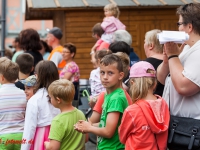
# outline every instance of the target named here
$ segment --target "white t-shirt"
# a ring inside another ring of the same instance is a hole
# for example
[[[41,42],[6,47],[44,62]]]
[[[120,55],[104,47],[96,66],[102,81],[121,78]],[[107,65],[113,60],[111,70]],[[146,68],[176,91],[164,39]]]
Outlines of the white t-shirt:
[[[165,86],[163,94],[163,100],[164,98],[169,105],[169,99],[170,101],[170,113],[173,115],[183,117],[188,117],[196,119],[200,119],[200,92],[196,93],[195,95],[189,96],[183,96],[178,93],[173,85],[170,75],[169,77],[168,75],[165,81]],[[182,73],[184,76],[200,87],[200,68],[199,70],[200,64],[200,60],[199,62],[200,56],[200,40],[194,44],[191,48],[187,45],[185,46],[183,51],[182,52],[179,56],[179,58],[182,64],[184,69]]]
[[[26,141],[33,140],[34,138],[35,132],[37,127],[42,127],[50,125],[53,118],[60,113],[60,110],[56,108],[50,103],[48,98],[47,96],[48,94],[46,89],[45,88],[41,88],[30,98],[27,104],[26,112],[25,117],[25,123],[24,128],[23,139],[26,139]],[[26,150],[30,149],[31,144],[22,144],[21,149],[22,150]]]
[[[58,65],[63,59],[62,54],[59,52],[55,52],[52,56],[50,60],[54,62],[57,67],[58,67]]]

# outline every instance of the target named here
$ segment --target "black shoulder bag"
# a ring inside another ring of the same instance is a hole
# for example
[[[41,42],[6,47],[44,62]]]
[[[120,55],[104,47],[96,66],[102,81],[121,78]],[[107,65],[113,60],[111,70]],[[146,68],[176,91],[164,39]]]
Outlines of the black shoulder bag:
[[[171,150],[200,150],[200,120],[194,119],[193,118],[179,117],[171,115],[170,116],[169,132],[168,139],[168,148]],[[169,99],[169,111],[170,109],[170,97]]]

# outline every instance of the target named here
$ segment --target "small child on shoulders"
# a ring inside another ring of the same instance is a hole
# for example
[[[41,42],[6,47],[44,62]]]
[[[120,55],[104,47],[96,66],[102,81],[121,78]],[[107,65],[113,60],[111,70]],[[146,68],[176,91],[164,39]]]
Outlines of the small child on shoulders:
[[[100,62],[100,78],[103,85],[106,89],[107,94],[105,94],[105,98],[104,102],[102,106],[103,110],[101,116],[100,123],[98,124],[92,124],[83,120],[79,120],[75,126],[75,129],[83,133],[87,133],[89,132],[97,135],[98,137],[98,149],[124,149],[124,145],[119,141],[118,128],[121,122],[121,118],[124,111],[128,105],[124,91],[121,87],[121,83],[124,76],[123,69],[123,65],[121,59],[117,56],[113,54],[110,54],[103,57]]]
[[[112,43],[113,35],[115,31],[120,30],[125,30],[126,28],[126,26],[118,19],[120,14],[119,7],[118,9],[117,5],[110,3],[111,4],[107,4],[104,8],[105,19],[104,17],[103,22],[101,24],[102,29],[105,31],[104,33],[101,37],[102,40],[109,43],[109,44]]]
[[[125,146],[125,150],[135,150],[139,149],[148,150],[166,150],[167,146],[168,128],[170,115],[169,113],[169,109],[164,99],[158,95],[154,95],[153,92],[155,90],[157,82],[156,76],[156,72],[153,66],[147,62],[141,61],[136,63],[131,67],[130,72],[129,80],[130,84],[130,93],[132,98],[133,104],[128,107],[124,112],[119,130],[119,136],[120,140]]]
[[[100,25],[98,24],[97,24],[93,27],[93,31],[94,35],[98,35],[94,37],[98,39],[98,40],[93,47],[91,51],[91,53],[95,52],[97,50],[101,50],[109,47],[109,46],[113,41],[113,35],[115,31],[120,30],[125,30],[126,28],[126,26],[118,19],[120,14],[120,12],[118,6],[114,4],[110,3],[111,4],[107,4],[104,8],[104,13],[105,17]],[[96,33],[102,33],[100,34],[94,34]],[[104,32],[101,31],[103,30]],[[97,30],[94,30],[95,29]]]
[[[84,115],[81,111],[74,107],[72,105],[73,97],[74,99],[75,89],[73,83],[65,79],[59,79],[61,80],[57,80],[52,83],[51,84],[48,89],[49,96],[54,107],[59,108],[61,112],[62,113],[53,118],[51,125],[49,136],[50,142],[45,141],[45,144],[46,150],[58,149],[63,150],[81,150],[85,149],[85,135],[74,130],[73,125],[79,120],[85,120],[85,116]]]

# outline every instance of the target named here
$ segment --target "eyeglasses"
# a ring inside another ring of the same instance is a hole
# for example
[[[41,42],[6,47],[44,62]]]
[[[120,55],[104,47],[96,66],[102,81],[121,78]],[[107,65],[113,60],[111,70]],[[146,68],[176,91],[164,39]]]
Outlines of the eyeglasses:
[[[177,26],[179,26],[183,24],[185,24],[185,22],[177,22]]]

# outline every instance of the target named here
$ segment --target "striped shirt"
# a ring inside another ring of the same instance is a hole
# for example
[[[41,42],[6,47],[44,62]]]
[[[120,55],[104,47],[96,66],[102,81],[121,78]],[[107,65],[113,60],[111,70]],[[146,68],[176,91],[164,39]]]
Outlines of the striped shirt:
[[[25,115],[25,110],[27,101],[26,100],[26,96],[23,90],[20,89],[15,86],[15,84],[3,84],[0,89],[0,134],[17,133],[23,132],[24,127]]]

